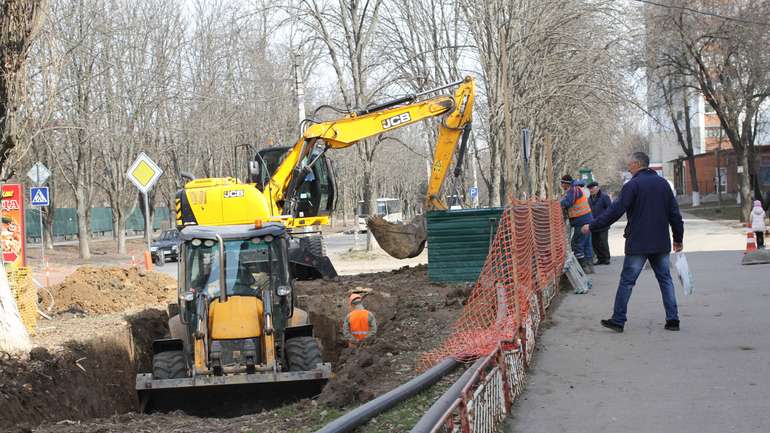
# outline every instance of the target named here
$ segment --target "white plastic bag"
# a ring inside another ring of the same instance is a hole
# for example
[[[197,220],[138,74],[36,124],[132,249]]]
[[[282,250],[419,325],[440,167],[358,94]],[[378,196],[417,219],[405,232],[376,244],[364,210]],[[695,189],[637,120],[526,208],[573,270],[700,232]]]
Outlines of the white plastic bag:
[[[679,281],[682,286],[684,295],[691,295],[694,290],[694,280],[685,255],[681,251],[676,253],[674,253],[676,274],[677,274]]]

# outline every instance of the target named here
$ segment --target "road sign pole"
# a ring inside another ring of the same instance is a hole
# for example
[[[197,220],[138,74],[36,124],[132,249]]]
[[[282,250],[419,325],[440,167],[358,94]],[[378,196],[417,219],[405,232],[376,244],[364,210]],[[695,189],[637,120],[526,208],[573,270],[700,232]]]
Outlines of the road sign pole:
[[[150,251],[151,245],[151,233],[150,214],[149,209],[148,196],[147,192],[142,193],[144,197],[145,217],[145,236],[147,244],[148,251]]]
[[[44,231],[42,211],[42,207],[38,208],[40,225],[40,231],[41,253],[41,269],[45,269],[45,252]]]

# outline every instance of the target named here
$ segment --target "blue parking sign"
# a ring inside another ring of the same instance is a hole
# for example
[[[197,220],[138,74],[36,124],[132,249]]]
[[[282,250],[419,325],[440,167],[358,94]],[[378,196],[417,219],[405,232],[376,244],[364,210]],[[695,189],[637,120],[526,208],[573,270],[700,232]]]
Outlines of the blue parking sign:
[[[49,193],[49,187],[32,187],[30,190],[30,200],[32,206],[50,206]]]
[[[469,194],[472,199],[475,199],[478,195],[478,188],[476,187],[470,187],[469,190]]]

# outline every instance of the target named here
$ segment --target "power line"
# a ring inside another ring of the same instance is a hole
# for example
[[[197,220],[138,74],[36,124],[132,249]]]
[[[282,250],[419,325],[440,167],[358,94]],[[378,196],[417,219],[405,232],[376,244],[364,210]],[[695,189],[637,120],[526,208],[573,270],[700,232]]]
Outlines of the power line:
[[[740,22],[740,23],[764,26],[770,27],[770,22],[763,22],[750,20],[722,15],[689,7],[688,6],[672,5],[660,3],[650,0],[631,0],[636,2],[669,9],[675,9],[706,16],[716,18],[727,21]]]

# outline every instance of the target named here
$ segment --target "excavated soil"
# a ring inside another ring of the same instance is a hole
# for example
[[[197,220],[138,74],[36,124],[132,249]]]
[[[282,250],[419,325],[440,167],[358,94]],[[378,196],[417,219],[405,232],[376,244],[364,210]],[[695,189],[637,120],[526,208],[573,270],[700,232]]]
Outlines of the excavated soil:
[[[68,313],[94,315],[120,312],[143,305],[164,305],[174,300],[176,281],[167,275],[159,273],[142,271],[136,268],[100,267],[82,266],[69,275],[63,282],[50,288],[55,303],[53,309],[55,314]]]
[[[77,340],[55,339],[49,328],[43,337],[34,341],[41,345],[31,350],[27,357],[21,358],[2,356],[0,362],[0,431],[26,432],[38,424],[45,421],[82,420],[132,411],[137,407],[137,397],[133,391],[136,371],[149,369],[150,357],[146,342],[166,335],[167,314],[159,310],[146,310],[126,317],[111,317],[103,318],[95,324],[87,323],[88,319],[67,319],[53,322],[74,329],[84,324],[91,336]],[[66,320],[74,320],[82,323],[73,323]]]
[[[308,311],[324,350],[325,359],[333,363],[335,377],[316,398],[233,418],[200,418],[177,412],[147,415],[134,413],[136,402],[133,390],[133,378],[136,371],[147,371],[150,359],[149,342],[165,333],[165,313],[157,310],[144,311],[127,318],[125,328],[130,344],[115,348],[104,342],[59,347],[41,362],[36,354],[28,360],[6,359],[0,365],[0,393],[3,409],[7,406],[6,399],[12,402],[9,410],[0,411],[0,430],[28,431],[33,425],[36,432],[242,432],[296,432],[313,431],[335,417],[339,410],[354,407],[396,387],[416,375],[420,355],[438,345],[449,333],[451,324],[459,314],[470,289],[463,285],[437,284],[428,281],[426,265],[387,272],[340,277],[337,281],[306,281],[297,283],[298,306]],[[378,319],[378,334],[359,348],[348,348],[341,335],[341,324],[348,311],[347,299],[350,290],[368,291],[363,303]],[[109,328],[103,316],[57,319],[56,330],[44,332],[37,338],[52,339],[50,332],[67,335],[64,328],[94,326],[94,335]],[[151,297],[148,302],[158,303],[161,298]]]

